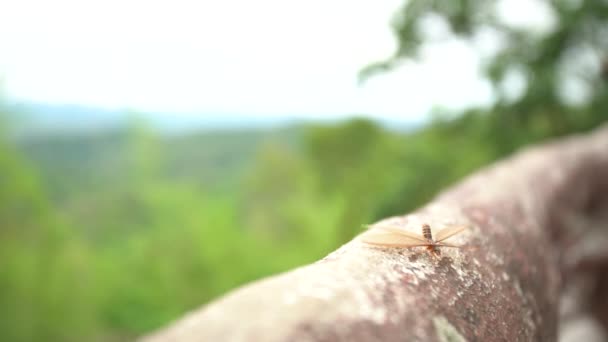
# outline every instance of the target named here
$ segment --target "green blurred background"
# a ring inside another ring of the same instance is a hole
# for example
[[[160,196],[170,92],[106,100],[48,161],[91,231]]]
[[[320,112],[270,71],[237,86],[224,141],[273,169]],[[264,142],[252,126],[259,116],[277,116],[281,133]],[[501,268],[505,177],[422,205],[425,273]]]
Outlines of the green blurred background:
[[[367,82],[392,70],[416,55],[431,38],[421,28],[431,20],[442,23],[457,39],[474,39],[483,30],[502,43],[496,52],[484,59],[483,71],[496,93],[491,105],[463,110],[434,109],[423,123],[403,127],[377,122],[362,115],[338,121],[296,121],[280,125],[247,128],[199,129],[169,133],[159,131],[143,113],[125,113],[120,125],[101,130],[64,133],[22,134],[23,118],[35,118],[39,106],[16,105],[7,97],[1,107],[0,174],[0,341],[124,341],[146,333],[246,282],[315,261],[358,234],[362,225],[390,215],[404,214],[431,199],[435,193],[481,167],[526,145],[576,132],[587,132],[608,119],[605,60],[608,56],[608,5],[599,1],[541,1],[551,14],[554,26],[543,32],[506,24],[495,15],[496,7],[488,1],[409,1],[397,12],[392,24],[398,43],[395,54],[383,61],[362,65],[361,82]],[[508,79],[518,79],[523,86],[517,95],[509,90]]]

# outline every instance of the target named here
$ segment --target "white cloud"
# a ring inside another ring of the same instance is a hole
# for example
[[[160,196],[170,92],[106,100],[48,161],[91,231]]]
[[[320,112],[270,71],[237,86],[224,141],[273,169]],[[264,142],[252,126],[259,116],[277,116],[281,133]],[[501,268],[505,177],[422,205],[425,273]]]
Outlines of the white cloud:
[[[458,41],[434,45],[425,50],[424,63],[409,63],[393,73],[377,76],[358,89],[356,81],[357,72],[368,63],[388,57],[396,46],[389,25],[389,19],[402,1],[324,0],[294,1],[279,0],[177,1],[43,1],[26,0],[4,5],[0,16],[0,72],[4,74],[8,95],[18,98],[57,103],[77,103],[107,107],[188,113],[233,113],[266,116],[317,116],[359,114],[381,117],[406,116],[411,119],[421,117],[436,104],[455,109],[490,101],[490,89],[478,76],[479,60],[468,45]]]

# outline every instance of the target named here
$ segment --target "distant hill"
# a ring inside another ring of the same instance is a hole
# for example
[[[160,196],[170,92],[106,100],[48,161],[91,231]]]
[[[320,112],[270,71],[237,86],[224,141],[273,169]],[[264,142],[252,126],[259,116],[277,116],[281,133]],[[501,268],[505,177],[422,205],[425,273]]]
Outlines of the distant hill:
[[[96,132],[112,130],[125,125],[127,117],[122,112],[109,110],[101,108],[90,107],[75,105],[53,105],[30,103],[13,103],[0,106],[0,111],[4,114],[9,116],[10,131],[13,135],[21,138],[44,135],[58,135],[78,133],[85,134],[98,133]]]
[[[28,102],[18,103],[0,104],[0,114],[9,114],[11,118],[10,123],[12,136],[22,139],[44,136],[69,135],[87,135],[111,132],[124,127],[135,117],[139,116],[162,134],[180,134],[201,131],[244,129],[257,129],[276,128],[282,126],[291,126],[310,121],[291,115],[279,116],[255,116],[243,114],[225,113],[206,113],[186,115],[182,114],[160,113],[138,113],[134,111],[111,109],[79,105],[44,104]],[[377,121],[390,130],[406,131],[411,130],[421,126],[422,122],[409,121],[404,118]],[[340,119],[332,119],[323,122],[340,121]]]
[[[133,162],[133,136],[131,128],[134,113],[74,105],[48,105],[27,103],[0,106],[0,114],[10,114],[9,133],[14,137],[18,147],[38,170],[55,199],[67,198],[76,191],[100,191],[107,183],[128,182],[128,174]],[[236,186],[244,171],[252,161],[261,145],[268,141],[297,148],[308,122],[292,119],[270,118],[258,118],[236,115],[175,117],[169,114],[157,114],[142,115],[145,121],[160,134],[155,137],[158,151],[163,160],[165,176],[175,180],[182,180],[191,184],[198,184],[207,189]],[[420,126],[415,124],[391,123],[384,122],[385,126],[395,130],[408,130]]]
[[[129,182],[129,175],[132,171],[134,154],[133,136],[129,130],[124,127],[105,131],[98,131],[94,134],[48,134],[32,135],[26,138],[18,140],[18,147],[24,155],[39,172],[54,198],[59,201],[81,191],[101,191],[106,184]],[[297,125],[273,129],[256,128],[184,132],[177,135],[157,135],[153,147],[161,159],[163,176],[176,181],[199,185],[203,188],[210,190],[236,186],[247,167],[252,161],[261,145],[269,141],[296,148],[299,143],[304,126]]]
[[[139,116],[160,132],[164,134],[178,134],[201,130],[256,128],[263,128],[274,127],[292,122],[290,119],[273,117],[257,117],[235,114],[222,114],[178,115],[167,113],[141,113],[125,110],[116,110],[78,105],[61,105],[30,103],[6,104],[0,106],[0,111],[11,116],[11,131],[15,137],[24,138],[53,135],[92,134],[111,131],[126,126],[133,117]]]

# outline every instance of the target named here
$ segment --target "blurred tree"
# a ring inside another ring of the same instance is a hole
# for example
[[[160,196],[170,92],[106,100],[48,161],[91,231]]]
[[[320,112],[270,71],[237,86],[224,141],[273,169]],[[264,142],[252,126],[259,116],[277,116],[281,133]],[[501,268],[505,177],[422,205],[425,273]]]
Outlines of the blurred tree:
[[[311,163],[296,146],[289,146],[283,142],[272,139],[261,145],[255,157],[253,166],[244,181],[240,209],[242,221],[239,228],[242,235],[251,234],[256,245],[263,246],[262,250],[256,252],[250,248],[246,248],[248,254],[258,255],[250,260],[261,260],[260,252],[269,253],[273,262],[269,265],[275,272],[318,259],[336,247],[342,241],[336,232],[343,208],[343,199],[335,194],[321,193],[318,185],[320,180]],[[265,268],[262,264],[258,268]]]
[[[490,162],[496,158],[496,153],[492,145],[488,140],[488,132],[489,127],[486,112],[478,110],[468,110],[456,117],[452,114],[438,111],[433,114],[432,121],[423,129],[409,134],[399,138],[400,147],[394,167],[400,170],[399,175],[393,186],[385,196],[379,199],[380,203],[374,216],[379,218],[408,212],[428,201],[438,192],[478,168]]]
[[[364,119],[354,119],[332,126],[311,126],[305,137],[305,154],[311,161],[320,177],[321,192],[326,196],[338,196],[342,198],[344,208],[339,225],[337,241],[344,242],[351,238],[361,229],[361,225],[368,223],[372,220],[378,203],[402,176],[400,166],[396,161],[400,147],[389,133],[372,121]]]
[[[76,237],[69,237],[60,217],[54,213],[45,191],[33,169],[20,156],[14,145],[6,139],[7,134],[0,134],[0,340],[13,341],[80,341],[92,328],[94,324],[92,317],[95,308],[94,299],[83,285],[89,281],[91,275],[86,268],[89,254],[80,247]],[[0,131],[3,131],[4,114],[0,113]],[[74,330],[66,330],[65,326],[72,326]]]
[[[284,240],[302,229],[302,222],[298,218],[296,212],[302,200],[310,200],[315,181],[309,167],[298,153],[278,142],[269,141],[263,144],[257,153],[252,169],[246,179],[242,208],[245,218],[245,226],[259,234]]]
[[[160,138],[153,130],[145,119],[136,113],[131,113],[128,129],[128,134],[129,140],[127,144],[129,150],[128,157],[128,168],[133,174],[124,175],[128,183],[143,187],[149,182],[153,182],[160,177],[164,166],[163,153]]]
[[[379,72],[386,72],[399,66],[402,61],[417,57],[423,46],[445,39],[463,39],[484,53],[483,58],[485,75],[493,86],[496,96],[493,107],[485,109],[473,109],[447,116],[438,115],[426,128],[405,137],[399,159],[403,170],[403,177],[378,209],[378,215],[383,216],[405,212],[429,200],[436,192],[480,166],[505,155],[520,147],[546,138],[589,129],[608,119],[608,98],[604,64],[608,53],[608,3],[600,1],[542,0],[525,2],[547,16],[540,22],[522,22],[506,16],[504,7],[518,5],[508,0],[497,2],[478,0],[441,1],[410,0],[397,12],[393,22],[393,28],[398,40],[398,46],[393,56],[363,69],[359,75],[362,81]],[[484,51],[483,43],[489,41],[493,51]],[[438,36],[436,27],[446,27],[446,33]],[[517,83],[521,83],[521,92],[517,88]]]
[[[547,12],[543,23],[516,23],[505,16],[502,6],[517,5],[507,1],[498,2],[479,0],[438,1],[409,0],[396,15],[393,25],[399,43],[396,52],[390,59],[373,64],[363,70],[360,76],[364,79],[377,72],[389,70],[397,66],[404,59],[415,57],[422,46],[434,39],[424,30],[430,19],[445,23],[453,36],[467,39],[474,44],[484,36],[489,37],[498,48],[486,59],[485,74],[494,86],[497,97],[489,123],[492,127],[492,140],[499,154],[504,154],[523,144],[551,136],[560,135],[596,126],[608,117],[608,103],[606,82],[602,80],[602,64],[608,54],[608,3],[601,1],[574,1],[564,0],[530,1],[528,5]],[[523,92],[518,96],[514,96],[509,86],[515,80],[524,81]]]
[[[312,161],[320,175],[323,183],[323,188],[327,190],[342,189],[347,184],[352,183],[352,179],[377,153],[383,132],[379,126],[370,120],[362,119],[355,119],[333,126],[311,126],[305,138],[307,155]]]

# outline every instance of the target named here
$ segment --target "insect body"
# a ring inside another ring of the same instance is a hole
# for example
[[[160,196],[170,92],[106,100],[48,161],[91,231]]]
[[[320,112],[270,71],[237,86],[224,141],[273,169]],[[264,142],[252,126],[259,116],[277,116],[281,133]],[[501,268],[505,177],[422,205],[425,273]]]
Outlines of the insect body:
[[[462,246],[445,243],[443,241],[455,235],[460,233],[467,228],[463,226],[454,226],[443,229],[437,232],[435,240],[433,238],[430,226],[427,224],[422,225],[422,236],[393,226],[382,227],[366,232],[362,237],[362,241],[368,244],[379,246],[392,247],[402,247],[406,248],[417,247],[425,247],[433,256],[440,257],[440,252],[439,247],[451,247],[458,248]]]

